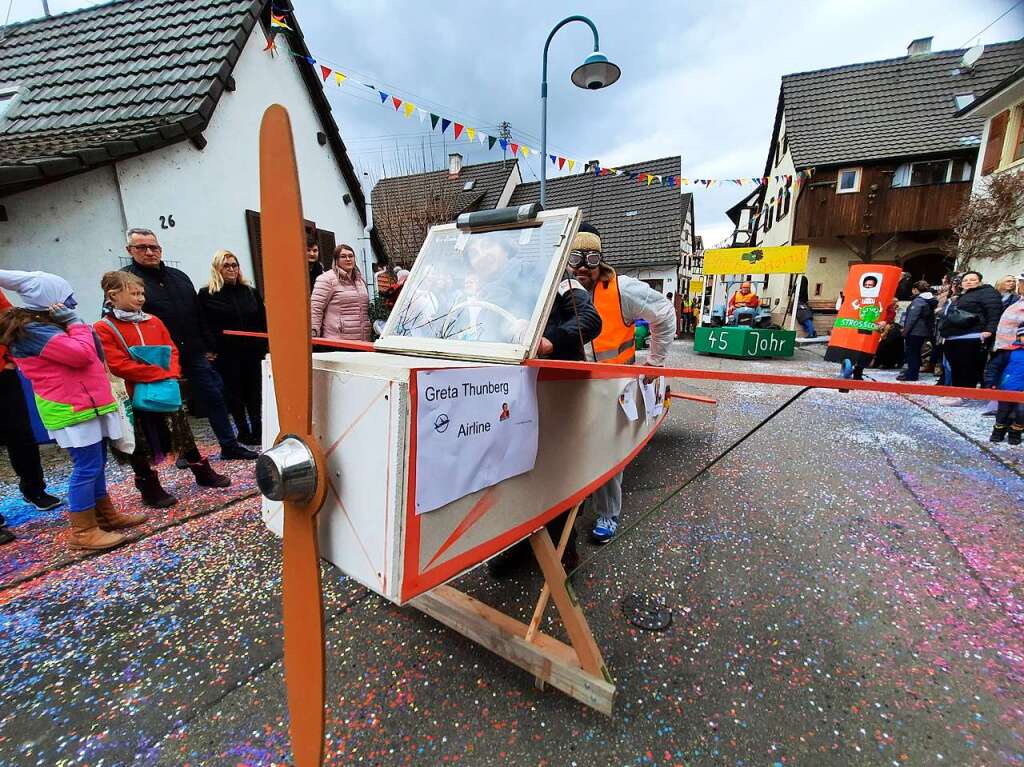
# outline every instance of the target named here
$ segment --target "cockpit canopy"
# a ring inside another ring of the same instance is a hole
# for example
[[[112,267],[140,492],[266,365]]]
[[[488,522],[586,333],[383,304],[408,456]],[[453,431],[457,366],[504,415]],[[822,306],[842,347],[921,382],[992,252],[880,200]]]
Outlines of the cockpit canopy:
[[[564,276],[569,246],[581,219],[578,207],[539,212],[510,208],[472,214],[456,224],[432,226],[380,337],[375,345],[378,350],[414,354],[496,362],[521,362],[536,349],[559,283]]]

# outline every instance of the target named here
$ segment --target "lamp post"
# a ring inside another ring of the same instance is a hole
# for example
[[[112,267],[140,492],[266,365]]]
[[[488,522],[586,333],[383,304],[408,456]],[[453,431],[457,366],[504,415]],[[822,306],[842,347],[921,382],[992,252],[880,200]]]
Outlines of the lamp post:
[[[590,19],[581,15],[572,15],[562,20],[552,29],[544,45],[541,94],[542,104],[542,124],[541,128],[542,148],[542,161],[540,183],[540,204],[545,205],[546,165],[548,160],[547,149],[547,71],[548,51],[552,39],[559,29],[573,21],[579,21],[588,25],[593,33],[594,41],[594,52],[579,66],[574,71],[571,78],[573,83],[582,89],[595,90],[609,86],[618,80],[621,72],[619,67],[607,59],[599,50],[599,35],[596,27]]]

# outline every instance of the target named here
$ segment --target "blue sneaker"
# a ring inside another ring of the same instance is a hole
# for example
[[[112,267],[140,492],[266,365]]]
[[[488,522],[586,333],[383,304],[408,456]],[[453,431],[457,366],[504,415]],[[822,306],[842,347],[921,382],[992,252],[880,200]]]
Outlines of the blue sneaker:
[[[847,379],[853,378],[854,367],[851,361],[848,358],[843,360],[840,374],[842,378]]]
[[[592,537],[594,541],[601,544],[606,543],[614,537],[617,531],[618,525],[618,519],[607,517],[599,517],[596,521],[592,530]]]

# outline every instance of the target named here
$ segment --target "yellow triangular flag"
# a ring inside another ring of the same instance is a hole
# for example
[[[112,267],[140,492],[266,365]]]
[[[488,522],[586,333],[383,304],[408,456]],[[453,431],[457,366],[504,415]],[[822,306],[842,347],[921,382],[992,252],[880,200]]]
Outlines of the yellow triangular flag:
[[[650,174],[647,174],[646,182],[648,186],[650,186],[652,182],[654,177]]]
[[[334,74],[336,82],[339,87],[347,77],[345,75],[335,70]]]
[[[524,145],[524,146],[519,147],[524,157],[528,157],[530,152],[530,148]]]
[[[571,159],[568,159],[568,164],[569,170],[571,173],[573,169],[575,164],[575,160]]]
[[[406,101],[404,104],[404,111],[406,118],[410,118],[414,112],[416,108],[414,104],[410,102]]]
[[[474,128],[468,127],[466,129],[469,141],[473,141],[475,139],[475,135],[476,131]]]

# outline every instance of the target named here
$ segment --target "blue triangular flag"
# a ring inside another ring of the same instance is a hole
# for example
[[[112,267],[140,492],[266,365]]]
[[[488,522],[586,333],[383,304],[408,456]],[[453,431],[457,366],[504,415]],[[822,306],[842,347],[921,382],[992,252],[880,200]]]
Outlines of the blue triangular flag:
[[[311,56],[305,56],[306,61],[311,64],[315,64],[316,60]]]
[[[388,94],[382,91],[379,91],[379,96],[382,104],[386,102],[388,99]]]
[[[444,133],[450,125],[451,125],[452,121],[446,118],[442,118],[441,124],[442,126],[442,133]]]
[[[552,163],[553,164],[557,164],[557,160],[555,155],[549,155],[550,160]]]
[[[507,148],[508,144],[507,140],[503,139],[499,139],[499,144],[504,152]]]

